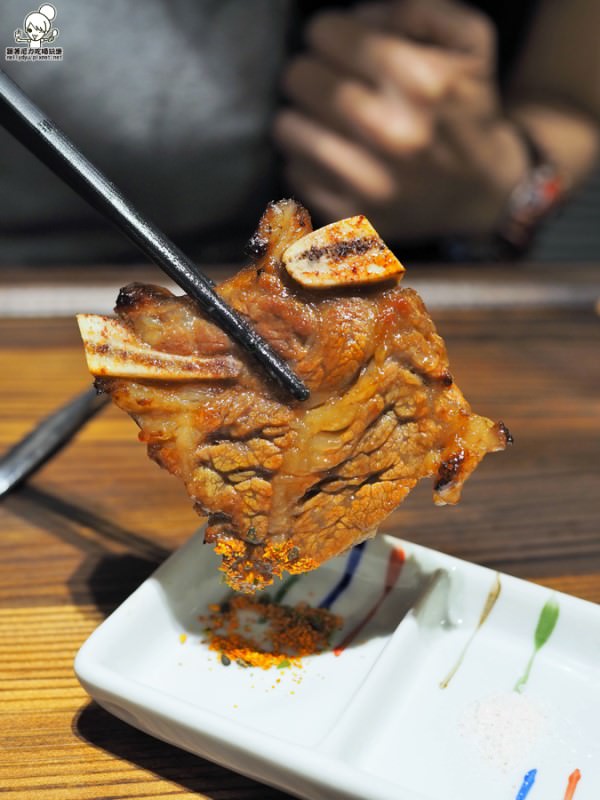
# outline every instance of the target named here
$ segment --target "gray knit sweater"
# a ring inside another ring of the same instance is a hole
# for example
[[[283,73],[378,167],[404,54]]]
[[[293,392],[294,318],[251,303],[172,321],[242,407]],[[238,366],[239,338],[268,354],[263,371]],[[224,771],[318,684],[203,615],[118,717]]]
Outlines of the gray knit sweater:
[[[51,45],[63,47],[64,61],[24,63],[4,61],[5,46],[15,46],[12,33],[39,4],[30,0],[3,0],[0,15],[0,49],[3,67],[83,150],[141,209],[191,251],[204,258],[239,256],[240,241],[249,234],[273,188],[270,184],[272,162],[269,129],[282,59],[290,0],[54,0],[59,37]],[[0,264],[100,262],[133,254],[127,242],[4,131],[0,129]]]

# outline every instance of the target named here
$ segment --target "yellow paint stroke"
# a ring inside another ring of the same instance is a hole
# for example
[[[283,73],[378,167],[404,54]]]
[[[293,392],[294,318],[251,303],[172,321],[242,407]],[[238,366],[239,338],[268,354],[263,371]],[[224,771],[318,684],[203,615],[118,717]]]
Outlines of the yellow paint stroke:
[[[466,643],[455,664],[444,680],[440,682],[440,688],[443,689],[447,688],[450,682],[462,664],[465,657],[477,633],[486,621],[496,603],[501,592],[501,586],[500,573],[496,572],[494,583],[487,596],[477,625]]]

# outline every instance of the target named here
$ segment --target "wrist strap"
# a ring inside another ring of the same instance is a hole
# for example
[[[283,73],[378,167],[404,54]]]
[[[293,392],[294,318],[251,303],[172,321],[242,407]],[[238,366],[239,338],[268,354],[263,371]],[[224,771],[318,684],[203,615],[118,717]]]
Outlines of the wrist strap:
[[[527,173],[515,188],[510,196],[506,215],[496,234],[500,247],[504,249],[506,255],[514,257],[526,253],[530,248],[540,226],[555,209],[559,206],[565,195],[565,185],[558,168],[544,153],[525,128],[517,123],[517,128],[528,153],[530,165]]]
[[[517,129],[528,154],[529,164],[527,172],[511,193],[505,214],[498,228],[490,237],[470,237],[456,236],[445,239],[441,244],[441,257],[453,261],[491,261],[510,260],[525,255],[532,246],[537,232],[544,221],[561,205],[566,193],[566,186],[558,168],[543,152],[523,125],[515,123]]]

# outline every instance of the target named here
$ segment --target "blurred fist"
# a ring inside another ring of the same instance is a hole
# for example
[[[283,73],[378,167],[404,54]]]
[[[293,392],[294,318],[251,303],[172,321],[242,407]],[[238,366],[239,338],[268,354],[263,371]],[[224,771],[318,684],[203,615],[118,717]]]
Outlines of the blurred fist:
[[[361,6],[350,12],[324,12],[313,18],[306,33],[307,52],[289,63],[282,82],[292,107],[280,112],[275,123],[275,138],[286,157],[287,179],[299,198],[326,221],[360,213],[366,213],[382,236],[392,239],[414,240],[453,233],[483,233],[492,229],[500,219],[510,193],[526,169],[526,156],[517,133],[504,115],[495,80],[495,33],[491,22],[479,12],[451,0],[398,0]]]

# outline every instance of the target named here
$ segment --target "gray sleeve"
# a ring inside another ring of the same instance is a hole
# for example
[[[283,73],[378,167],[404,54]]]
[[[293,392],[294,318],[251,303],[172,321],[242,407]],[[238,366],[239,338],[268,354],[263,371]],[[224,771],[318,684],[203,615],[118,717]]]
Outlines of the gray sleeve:
[[[272,157],[268,132],[284,50],[289,7],[286,0],[107,0],[103,1],[56,0],[58,37],[53,45],[63,47],[62,62],[4,63],[5,69],[104,172],[147,214],[173,236],[194,239],[240,224],[246,215],[255,218],[267,196]],[[3,263],[98,261],[127,254],[127,243],[4,131],[0,131],[0,231],[3,243],[0,256]],[[2,46],[13,45],[12,31],[23,26],[23,17],[36,8],[27,0],[8,0],[3,17],[11,33]]]

